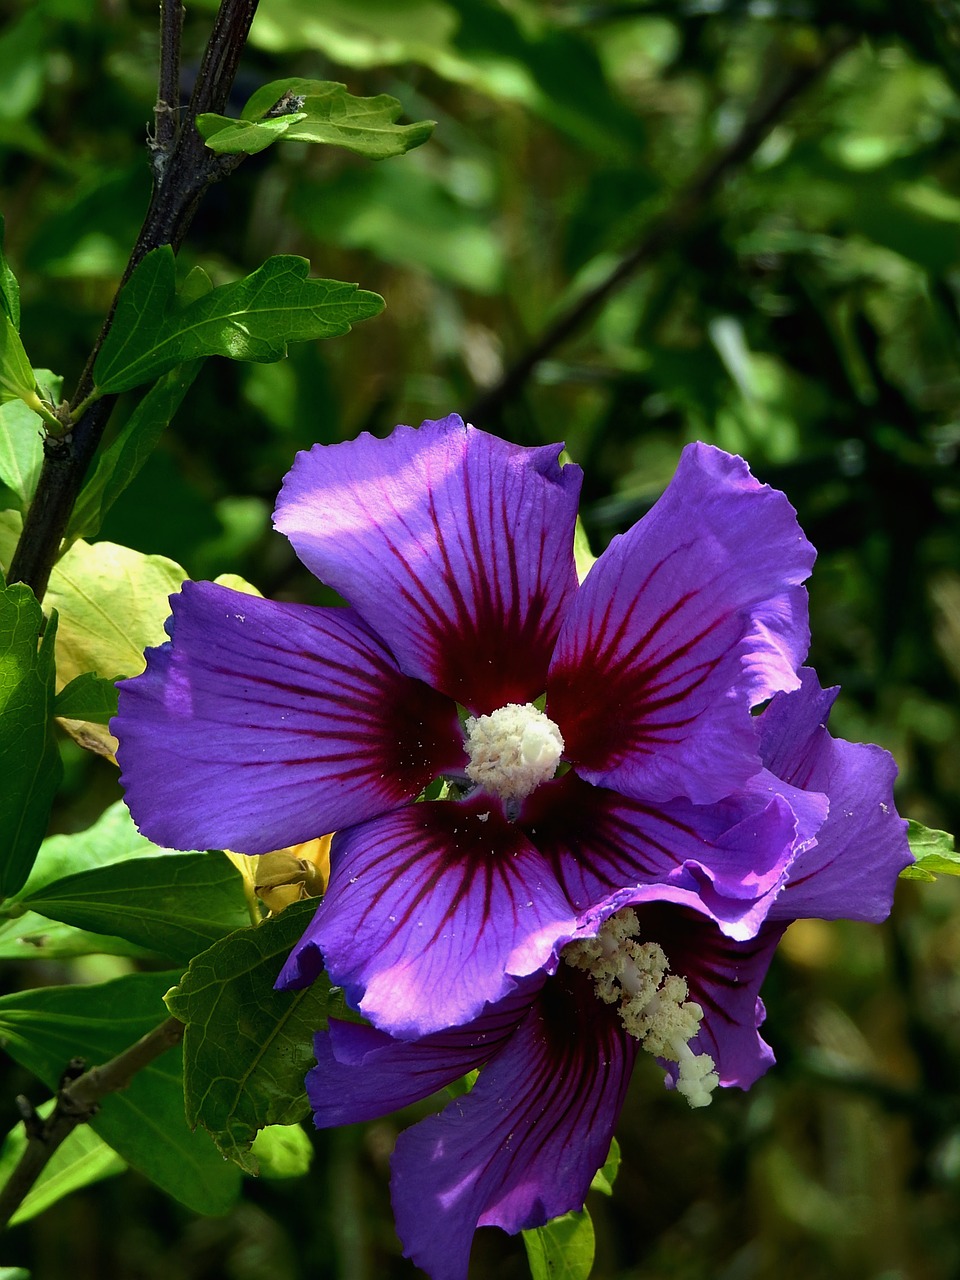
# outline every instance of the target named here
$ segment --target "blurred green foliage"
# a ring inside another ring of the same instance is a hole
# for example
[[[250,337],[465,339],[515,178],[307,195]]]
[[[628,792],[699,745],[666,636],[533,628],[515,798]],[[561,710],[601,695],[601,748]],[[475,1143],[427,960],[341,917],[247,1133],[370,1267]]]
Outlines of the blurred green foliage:
[[[583,518],[595,550],[642,514],[665,485],[682,444],[697,437],[745,455],[759,477],[786,490],[820,555],[811,589],[814,661],[825,684],[842,683],[834,731],[891,748],[901,763],[900,811],[937,828],[960,828],[960,362],[960,7],[955,0],[671,0],[598,4],[509,0],[262,0],[231,114],[264,82],[292,76],[341,81],[357,96],[395,95],[409,118],[438,121],[430,143],[384,165],[291,141],[251,158],[207,196],[180,259],[180,279],[197,264],[220,286],[253,272],[273,253],[309,257],[312,275],[352,281],[386,298],[385,314],[331,343],[301,343],[278,365],[207,361],[156,451],[104,516],[100,537],[176,561],[197,577],[239,572],[270,596],[317,600],[317,586],[268,524],[273,500],[296,449],[471,408],[567,309],[676,208],[677,192],[792,71],[815,65],[828,40],[850,37],[850,48],[777,117],[758,149],[706,194],[674,238],[541,361],[525,384],[477,424],[529,445],[562,439],[586,471]],[[960,886],[904,882],[888,927],[806,922],[789,931],[764,993],[778,1066],[747,1095],[721,1096],[706,1114],[681,1109],[650,1071],[639,1070],[620,1131],[624,1160],[612,1197],[593,1202],[599,1280],[807,1280],[946,1280],[960,1272]],[[34,363],[76,382],[132,246],[150,190],[145,136],[155,99],[156,5],[145,0],[7,0],[0,40],[0,208],[6,216],[6,253],[20,281],[21,331]],[[395,1120],[317,1137],[317,1162],[306,1180],[245,1184],[244,1200],[224,1218],[196,1218],[131,1172],[80,1192],[10,1234],[7,1259],[49,1279],[372,1280],[415,1273],[399,1256],[385,1194]],[[85,827],[118,793],[113,767],[68,745],[59,830]],[[123,955],[90,961],[37,960],[29,982],[93,981],[128,974],[135,962]],[[475,1277],[527,1275],[521,1242],[481,1231],[474,1249]],[[208,33],[212,0],[196,0],[184,29],[187,78]],[[36,1086],[11,1066],[0,1091],[4,1128],[14,1124],[13,1094]],[[0,511],[18,506],[17,494],[0,492]]]

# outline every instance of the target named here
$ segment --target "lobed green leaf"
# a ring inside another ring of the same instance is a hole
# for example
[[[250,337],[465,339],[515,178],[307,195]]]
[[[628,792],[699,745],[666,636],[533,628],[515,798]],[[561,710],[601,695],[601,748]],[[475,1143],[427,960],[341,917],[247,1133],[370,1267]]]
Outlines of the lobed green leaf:
[[[179,971],[129,974],[106,983],[31,990],[0,997],[0,1043],[13,1058],[55,1091],[67,1062],[79,1055],[90,1065],[102,1064],[126,1049],[164,1020],[163,994],[179,976]],[[190,1130],[184,1117],[181,1050],[174,1047],[136,1074],[126,1089],[106,1097],[90,1123],[93,1130],[128,1163],[194,1211],[207,1214],[225,1213],[238,1198],[241,1172],[224,1160],[206,1133]]]
[[[249,1172],[257,1172],[256,1154],[250,1148],[257,1131],[269,1125],[297,1123],[310,1113],[303,1080],[313,1061],[313,1035],[326,1026],[330,988],[323,978],[304,989],[279,991],[273,988],[280,968],[312,917],[317,902],[308,900],[289,906],[281,915],[225,938],[194,959],[177,987],[166,995],[169,1011],[186,1024],[184,1043],[184,1092],[188,1122],[205,1126],[222,1152]]]
[[[178,364],[212,355],[257,362],[273,362],[285,356],[288,342],[332,337],[346,333],[354,323],[380,313],[384,304],[380,296],[360,289],[356,285],[307,277],[309,261],[291,254],[272,257],[247,278],[211,290],[185,304],[176,296],[174,258],[170,245],[147,254],[121,292],[113,324],[96,361],[94,376],[99,393],[121,392],[156,378]]]
[[[23,886],[31,870],[47,826],[51,805],[62,775],[62,765],[53,735],[52,718],[55,681],[54,649],[57,626],[55,613],[43,629],[43,615],[34,594],[22,583],[0,589],[0,897],[9,897]]]

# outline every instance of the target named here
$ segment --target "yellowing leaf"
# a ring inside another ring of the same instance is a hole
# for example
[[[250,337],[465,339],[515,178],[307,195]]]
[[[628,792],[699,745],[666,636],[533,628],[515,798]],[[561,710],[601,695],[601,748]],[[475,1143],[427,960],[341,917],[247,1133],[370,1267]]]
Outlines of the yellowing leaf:
[[[163,625],[170,612],[169,595],[178,591],[187,574],[178,564],[164,557],[147,555],[113,543],[77,541],[57,564],[52,573],[44,604],[57,609],[61,617],[56,654],[58,691],[78,675],[90,671],[103,678],[112,679],[137,675],[144,669],[143,649],[162,643],[167,638]],[[118,743],[103,724],[66,720],[63,724],[83,746],[113,758]]]

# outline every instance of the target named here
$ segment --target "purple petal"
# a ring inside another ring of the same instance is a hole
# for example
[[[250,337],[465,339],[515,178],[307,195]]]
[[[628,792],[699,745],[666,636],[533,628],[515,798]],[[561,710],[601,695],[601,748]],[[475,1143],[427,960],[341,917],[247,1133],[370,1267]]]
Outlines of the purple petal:
[[[547,981],[534,1005],[500,1052],[487,1063],[472,1091],[448,1104],[441,1115],[427,1119],[400,1136],[393,1159],[392,1195],[398,1231],[407,1255],[434,1280],[466,1280],[473,1233],[477,1225],[496,1225],[511,1233],[537,1226],[560,1214],[582,1207],[593,1176],[606,1157],[638,1048],[623,1030],[615,1014],[595,997],[587,979],[563,965],[557,975]]]
[[[121,742],[118,754],[127,803],[140,829],[154,842],[172,848],[224,848],[257,854],[313,838],[412,800],[439,771],[463,765],[463,740],[453,703],[399,672],[388,651],[352,610],[275,603],[211,584],[188,582],[172,600],[173,616],[166,624],[172,641],[148,652],[145,673],[120,685],[119,713],[110,726]]]
[[[722,1085],[748,1088],[774,1061],[772,1050],[760,1037],[757,1029],[765,1018],[759,991],[784,928],[766,924],[755,938],[739,942],[724,936],[707,914],[670,903],[648,901],[635,906],[642,941],[654,941],[661,946],[669,959],[671,971],[686,978],[690,997],[702,1007],[705,1016],[698,1035],[689,1044],[694,1053],[708,1053],[714,1062]],[[669,1079],[676,1076],[676,1064],[664,1063]]]
[[[499,999],[515,986],[515,979],[534,973],[550,961],[556,941],[574,929],[574,914],[541,854],[496,809],[482,812],[476,802],[420,803],[337,834],[331,848],[331,875],[328,891],[312,923],[280,974],[279,985],[299,985],[315,976],[322,956],[331,981],[344,989],[349,1001],[377,1026],[403,1039],[470,1022],[485,1004]]]
[[[888,917],[898,875],[913,859],[906,838],[907,823],[897,815],[892,791],[897,769],[892,757],[879,747],[851,743],[833,738],[825,727],[838,690],[822,690],[812,669],[802,669],[802,689],[775,697],[760,718],[762,756],[770,772],[800,788],[829,794],[830,814],[818,835],[816,845],[802,854],[791,868],[788,885],[771,913],[771,919],[790,920],[801,917],[846,918],[878,922]]]
[[[543,691],[548,663],[565,612],[577,588],[572,546],[581,475],[577,467],[558,465],[559,445],[533,449],[517,447],[464,424],[456,414],[414,428],[399,426],[384,440],[365,434],[352,441],[299,453],[278,500],[275,521],[310,570],[343,595],[389,645],[402,670],[431,684],[476,713],[488,713],[505,703],[534,701]]]
[[[703,444],[684,449],[675,477],[651,512],[625,535],[614,540],[592,568],[563,627],[548,678],[548,713],[563,733],[567,756],[584,778],[642,799],[668,800],[679,796],[709,804],[743,784],[760,768],[756,730],[749,709],[778,691],[797,688],[796,668],[808,648],[806,593],[800,586],[812,567],[814,552],[801,533],[793,509],[782,494],[756,482],[743,461]]]
[[[400,1041],[375,1028],[331,1019],[328,1031],[315,1036],[317,1064],[306,1076],[307,1090],[318,1129],[377,1118],[429,1096],[486,1062],[508,1039],[534,1000],[543,978],[537,978],[488,1009],[469,1025],[439,1032],[414,1041]]]
[[[756,933],[783,884],[795,851],[798,822],[788,802],[759,789],[754,793],[739,793],[711,806],[695,806],[682,799],[653,807],[586,783],[571,773],[538,789],[525,803],[521,825],[554,868],[554,873],[571,902],[582,912],[617,890],[636,885],[668,884],[695,892],[728,935],[748,938]],[[826,800],[821,797],[819,821],[826,816]]]

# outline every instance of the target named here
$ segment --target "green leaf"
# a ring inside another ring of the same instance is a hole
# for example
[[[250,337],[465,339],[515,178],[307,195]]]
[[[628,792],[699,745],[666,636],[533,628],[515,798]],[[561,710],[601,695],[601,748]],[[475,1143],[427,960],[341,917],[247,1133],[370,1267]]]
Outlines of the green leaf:
[[[51,805],[62,775],[62,765],[53,735],[52,716],[55,677],[54,654],[57,621],[55,613],[50,619],[40,641],[43,618],[39,603],[27,586],[16,584],[0,590],[0,897],[8,897],[24,886],[48,824]]]
[[[24,512],[33,498],[43,461],[43,446],[44,428],[42,419],[21,400],[14,398],[0,405],[0,480],[17,495],[19,509]],[[59,398],[63,379],[46,369],[35,369],[32,373],[37,382],[42,385],[45,393],[52,400]]]
[[[202,366],[202,361],[197,360],[172,368],[144,396],[113,442],[101,454],[93,474],[82,490],[72,513],[66,535],[68,540],[80,537],[92,537],[98,533],[107,512],[126,487],[133,481],[154,449],[160,437],[174,416]]]
[[[0,921],[0,959],[21,962],[37,959],[46,961],[92,955],[119,955],[152,960],[162,959],[154,953],[119,938],[93,933],[51,920],[31,911],[25,911],[23,915]]]
[[[18,332],[20,325],[20,303],[19,284],[13,271],[6,260],[4,247],[5,237],[5,219],[0,214],[0,307]]]
[[[78,720],[85,720],[104,725],[117,714],[118,700],[118,691],[113,680],[100,677],[90,671],[76,677],[65,686],[56,697],[54,704],[54,716]]]
[[[348,332],[352,324],[380,313],[384,304],[379,296],[343,282],[308,278],[309,261],[291,254],[272,257],[249,277],[216,288],[183,306],[176,297],[173,250],[167,245],[146,255],[120,294],[114,321],[93,370],[99,392],[120,392],[155,378],[180,363],[211,355],[269,363],[285,356],[288,342],[332,337]]]
[[[523,1231],[523,1239],[533,1280],[587,1280],[592,1269],[595,1249],[594,1229],[589,1213],[583,1210],[565,1214],[548,1222],[545,1226]]]
[[[107,983],[31,990],[0,997],[0,1042],[12,1057],[55,1091],[67,1062],[79,1055],[90,1065],[103,1064],[136,1042],[164,1020],[163,994],[180,975],[175,971],[126,975]],[[210,1214],[225,1213],[238,1198],[241,1174],[223,1159],[205,1132],[189,1130],[183,1112],[181,1053],[179,1047],[169,1050],[134,1076],[127,1088],[106,1097],[90,1123],[92,1129],[127,1162],[195,1212]]]
[[[262,121],[229,118],[211,113],[199,114],[196,119],[197,127],[210,149],[218,153],[234,153],[255,154],[263,150],[284,135],[293,123],[304,118],[303,112]]]
[[[257,1131],[270,1124],[294,1124],[310,1114],[303,1078],[313,1062],[313,1035],[326,1026],[329,986],[322,977],[303,990],[275,991],[273,984],[293,945],[298,941],[316,909],[316,902],[308,900],[290,906],[281,914],[228,937],[194,959],[179,985],[165,999],[172,1014],[186,1024],[184,1090],[188,1122],[207,1128],[221,1151],[251,1173],[258,1171],[251,1144]]]
[[[33,894],[20,896],[17,905],[85,930],[121,937],[170,959],[186,963],[218,939],[249,924],[250,916],[240,873],[221,852],[177,854],[134,859],[65,876]]]
[[[15,900],[20,902],[69,875],[91,868],[108,866],[132,859],[141,859],[151,854],[165,858],[169,852],[153,844],[138,832],[123,801],[115,801],[90,828],[76,833],[54,835],[44,840],[29,877]]]
[[[271,1125],[259,1131],[253,1141],[251,1152],[259,1166],[260,1175],[269,1178],[282,1179],[302,1176],[308,1172],[313,1156],[313,1148],[307,1135],[299,1125]]]
[[[11,1226],[33,1218],[64,1196],[102,1179],[124,1171],[127,1164],[87,1125],[80,1125],[69,1134],[50,1159],[10,1220]],[[19,1124],[6,1136],[0,1149],[0,1186],[5,1185],[27,1145],[27,1138],[23,1124]],[[36,1109],[44,1120],[54,1110],[55,1100],[51,1098]]]
[[[936,880],[938,874],[960,875],[960,854],[955,849],[953,835],[943,831],[928,828],[910,819],[908,825],[908,840],[916,861],[900,872],[900,878],[931,882]]]
[[[209,148],[218,152],[251,152],[261,150],[280,138],[339,146],[372,160],[378,160],[400,155],[428,140],[436,122],[426,121],[405,125],[395,124],[403,109],[401,102],[387,94],[364,98],[351,95],[344,84],[293,77],[272,82],[257,91],[246,104],[239,120],[213,115],[202,115],[197,118],[197,125]],[[283,114],[267,115],[282,110]]]
[[[613,1137],[611,1141],[611,1145],[605,1163],[597,1172],[592,1180],[590,1189],[608,1196],[612,1195],[613,1185],[618,1172],[621,1160],[621,1153],[617,1139]]]
[[[13,399],[19,398],[36,411],[40,406],[32,367],[17,330],[7,313],[4,309],[0,314],[0,403]]]

